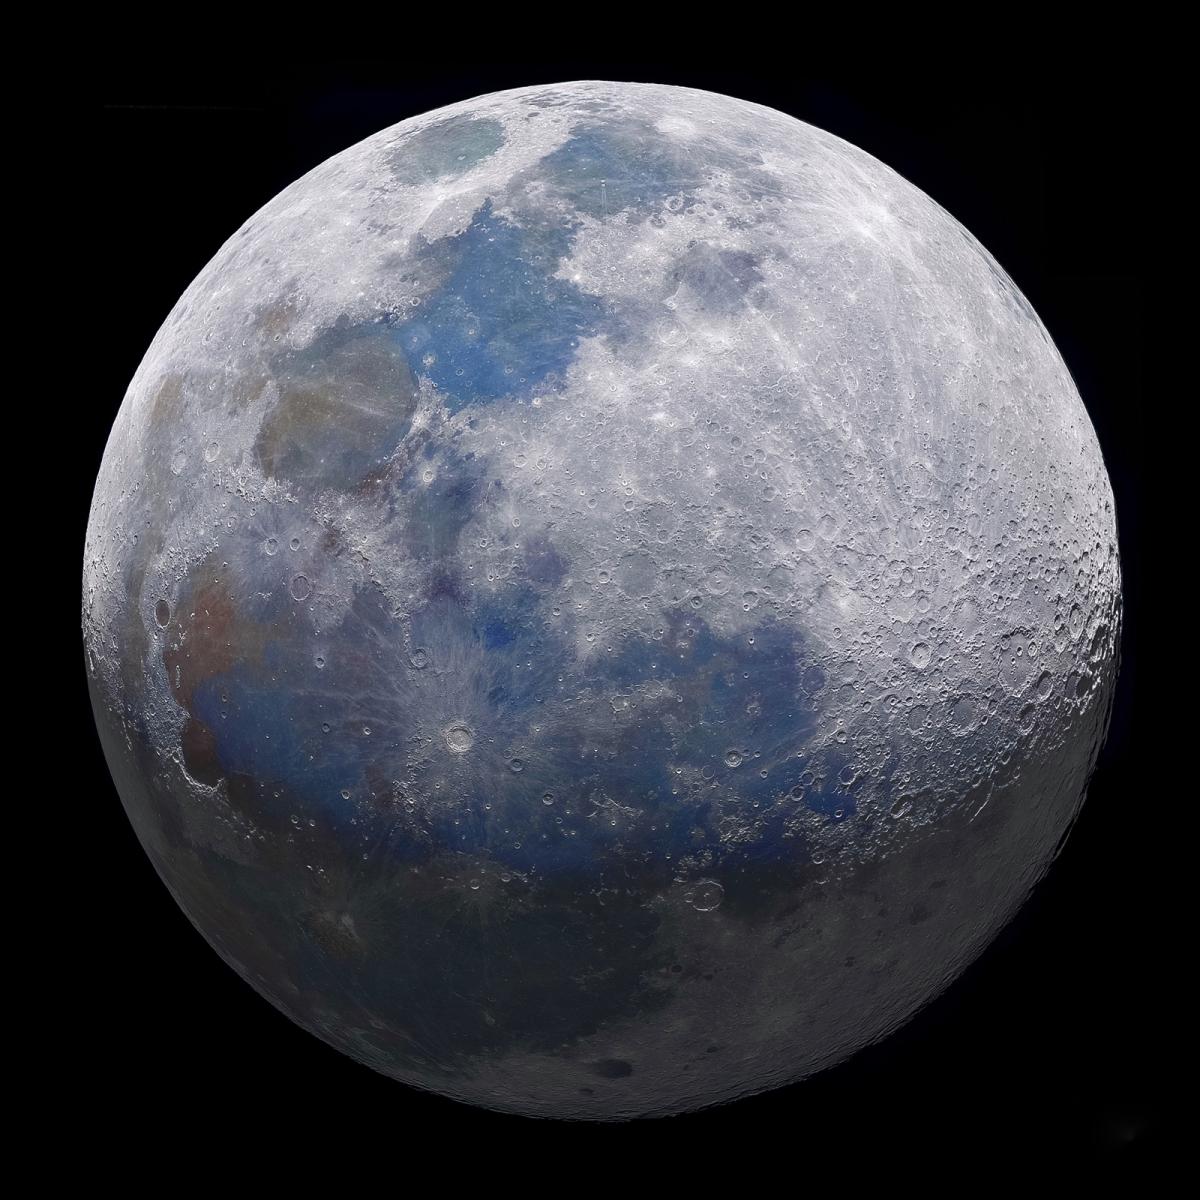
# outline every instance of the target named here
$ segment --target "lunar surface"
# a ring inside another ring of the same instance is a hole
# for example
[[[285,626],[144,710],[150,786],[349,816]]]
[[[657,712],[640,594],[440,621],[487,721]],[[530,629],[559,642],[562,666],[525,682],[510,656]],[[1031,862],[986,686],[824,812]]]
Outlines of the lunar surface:
[[[244,223],[188,288],[151,344],[118,413],[95,489],[84,556],[83,631],[96,721],[117,788],[143,846],[181,907],[227,963],[290,1018],[353,1058],[410,1085],[514,1113],[599,1120],[681,1112],[801,1079],[884,1036],[942,990],[1009,919],[1052,860],[1078,810],[1109,718],[1121,613],[1114,503],[1096,438],[1069,373],[1046,330],[1009,276],[960,224],[897,173],[839,138],[752,103],[676,87],[583,82],[493,94],[397,124],[321,164]]]

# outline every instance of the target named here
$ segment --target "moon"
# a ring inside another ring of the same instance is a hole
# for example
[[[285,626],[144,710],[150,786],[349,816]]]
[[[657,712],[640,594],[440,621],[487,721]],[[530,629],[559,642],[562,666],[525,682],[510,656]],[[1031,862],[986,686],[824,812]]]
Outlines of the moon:
[[[803,1079],[885,1036],[943,990],[1009,920],[1052,861],[1077,813],[1110,719],[1122,601],[1113,497],[1095,435],[1066,365],[1022,292],[971,234],[925,194],[857,147],[781,113],[728,96],[650,84],[578,82],[491,94],[399,123],[333,157],[282,192],[236,231],[175,304],[127,389],[96,481],[83,562],[83,635],[95,719],[112,776],[139,840],[175,899],[224,961],[288,1017],[349,1056],[406,1084],[509,1113],[600,1121],[684,1112]]]

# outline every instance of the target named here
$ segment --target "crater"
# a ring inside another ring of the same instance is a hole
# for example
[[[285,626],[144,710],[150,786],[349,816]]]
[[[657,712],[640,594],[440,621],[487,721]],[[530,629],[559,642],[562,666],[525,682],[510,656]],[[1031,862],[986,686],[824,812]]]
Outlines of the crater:
[[[447,746],[454,754],[465,754],[472,748],[474,740],[474,733],[464,721],[453,722],[444,729],[443,736]]]

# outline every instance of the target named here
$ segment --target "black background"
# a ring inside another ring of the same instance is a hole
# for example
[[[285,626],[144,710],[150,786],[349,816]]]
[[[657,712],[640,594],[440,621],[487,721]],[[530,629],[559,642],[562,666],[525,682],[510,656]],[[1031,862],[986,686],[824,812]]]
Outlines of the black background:
[[[261,1156],[415,1151],[451,1134],[467,1157],[478,1154],[496,1165],[495,1186],[532,1186],[535,1165],[563,1149],[585,1164],[648,1151],[695,1168],[762,1149],[791,1158],[797,1188],[817,1162],[923,1171],[929,1163],[1111,1166],[1157,1162],[1173,1112],[1167,1085],[1176,1038],[1164,1013],[1162,897],[1155,860],[1137,844],[1135,808],[1145,802],[1147,728],[1137,644],[1145,613],[1142,591],[1143,387],[1145,264],[1138,248],[1137,172],[1129,167],[1147,112],[1125,73],[1026,66],[1019,87],[998,87],[994,73],[805,71],[782,59],[743,70],[655,60],[419,61],[256,61],[238,65],[110,62],[95,69],[89,92],[93,276],[110,282],[89,313],[96,324],[89,404],[80,406],[76,466],[63,486],[75,543],[81,551],[90,495],[108,431],[134,369],[180,293],[238,225],[283,187],[336,151],[415,113],[502,88],[581,77],[679,83],[762,102],[844,137],[892,166],[949,210],[994,254],[1036,307],[1071,369],[1101,441],[1117,501],[1125,588],[1123,664],[1111,735],[1075,831],[1048,878],[1014,922],[952,988],[887,1042],[808,1082],[719,1109],[667,1120],[606,1127],[539,1123],[480,1111],[407,1089],[351,1062],[289,1023],[220,963],[168,897],[126,822],[91,725],[79,642],[71,650],[78,738],[76,801],[83,861],[70,942],[88,1031],[71,1052],[94,1143],[115,1154],[128,1136],[162,1139],[192,1157],[207,1137]]]

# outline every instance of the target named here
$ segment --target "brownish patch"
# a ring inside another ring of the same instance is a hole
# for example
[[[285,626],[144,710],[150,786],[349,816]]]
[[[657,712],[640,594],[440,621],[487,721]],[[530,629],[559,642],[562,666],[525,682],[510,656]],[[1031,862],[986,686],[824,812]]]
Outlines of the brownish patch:
[[[379,473],[407,432],[417,400],[416,384],[404,354],[377,330],[349,331],[339,329],[326,332],[302,353],[282,357],[273,367],[279,397],[264,418],[254,447],[262,467],[270,476],[310,480],[349,491]]]
[[[181,739],[182,752],[189,775],[198,782],[214,787],[223,776],[217,756],[215,736],[205,723],[191,716],[184,727]]]
[[[184,408],[184,399],[183,395],[184,377],[177,374],[169,374],[162,379],[151,403],[149,426],[152,433],[158,434],[180,425]]]
[[[225,673],[238,663],[261,662],[267,631],[244,618],[220,576],[210,574],[216,567],[210,559],[195,571],[192,596],[181,598],[174,619],[178,634],[167,639],[163,652],[163,660],[174,697],[189,715],[181,736],[181,748],[188,773],[199,782],[212,786],[225,776],[218,759],[215,736],[210,728],[191,712],[195,690],[202,682]],[[195,576],[201,576],[206,580],[197,586]]]
[[[200,682],[229,670],[241,656],[235,652],[234,643],[243,644],[245,626],[223,581],[219,576],[208,580],[197,589],[188,604],[181,603],[177,614],[180,636],[168,640],[163,656],[171,686],[177,700],[186,707],[190,707],[195,688]],[[206,564],[198,570],[212,569]]]
[[[294,325],[298,314],[296,304],[289,298],[275,300],[260,307],[251,322],[250,327],[256,334],[260,334],[266,339],[281,341]],[[289,286],[295,286],[294,279]]]

